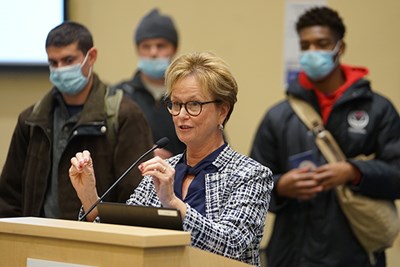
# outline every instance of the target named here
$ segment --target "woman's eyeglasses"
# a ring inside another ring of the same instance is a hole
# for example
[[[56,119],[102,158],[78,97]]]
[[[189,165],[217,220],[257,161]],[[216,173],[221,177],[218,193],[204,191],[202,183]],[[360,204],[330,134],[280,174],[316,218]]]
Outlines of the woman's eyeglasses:
[[[208,104],[213,103],[217,103],[221,102],[220,100],[216,100],[203,102],[195,101],[190,101],[185,103],[175,102],[168,100],[167,99],[166,104],[168,110],[171,115],[175,116],[179,115],[183,105],[185,109],[188,114],[192,116],[197,116],[201,113],[202,109],[202,106]]]

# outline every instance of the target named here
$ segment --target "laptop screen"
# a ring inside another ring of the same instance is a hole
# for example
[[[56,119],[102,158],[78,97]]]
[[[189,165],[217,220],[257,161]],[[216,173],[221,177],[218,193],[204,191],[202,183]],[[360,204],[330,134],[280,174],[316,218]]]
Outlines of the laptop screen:
[[[166,229],[183,231],[181,215],[179,210],[167,208],[144,206],[135,206],[118,203],[102,202],[97,205],[101,223],[106,223],[126,225],[135,226]]]

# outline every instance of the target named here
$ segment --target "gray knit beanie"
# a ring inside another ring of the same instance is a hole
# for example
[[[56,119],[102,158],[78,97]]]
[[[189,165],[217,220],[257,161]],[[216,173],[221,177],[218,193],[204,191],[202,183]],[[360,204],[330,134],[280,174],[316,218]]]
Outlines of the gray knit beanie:
[[[135,37],[135,41],[137,45],[145,39],[150,38],[164,38],[171,42],[177,47],[178,43],[178,35],[176,29],[172,20],[169,16],[160,15],[158,9],[154,8],[156,9],[151,10],[147,15],[143,17],[136,30]]]

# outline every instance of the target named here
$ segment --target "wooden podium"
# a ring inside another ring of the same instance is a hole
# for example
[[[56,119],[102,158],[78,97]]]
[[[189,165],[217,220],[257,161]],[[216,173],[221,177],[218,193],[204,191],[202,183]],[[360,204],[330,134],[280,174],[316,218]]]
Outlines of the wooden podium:
[[[249,265],[211,253],[190,246],[190,234],[186,232],[127,226],[51,219],[31,217],[22,217],[18,218],[8,218],[0,219],[0,258],[3,266],[29,266],[26,262],[39,261],[50,261],[50,266],[144,266],[148,267],[169,266],[179,267],[206,266],[249,266]]]

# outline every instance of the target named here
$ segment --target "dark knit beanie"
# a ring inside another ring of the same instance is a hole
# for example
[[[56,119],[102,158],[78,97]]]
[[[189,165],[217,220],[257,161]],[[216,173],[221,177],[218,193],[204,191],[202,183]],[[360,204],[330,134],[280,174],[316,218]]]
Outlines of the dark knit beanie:
[[[176,29],[172,20],[169,16],[160,15],[158,9],[154,9],[147,14],[147,15],[143,17],[136,30],[135,37],[135,41],[137,45],[145,39],[150,38],[164,38],[171,42],[177,47],[178,43],[178,35]]]

